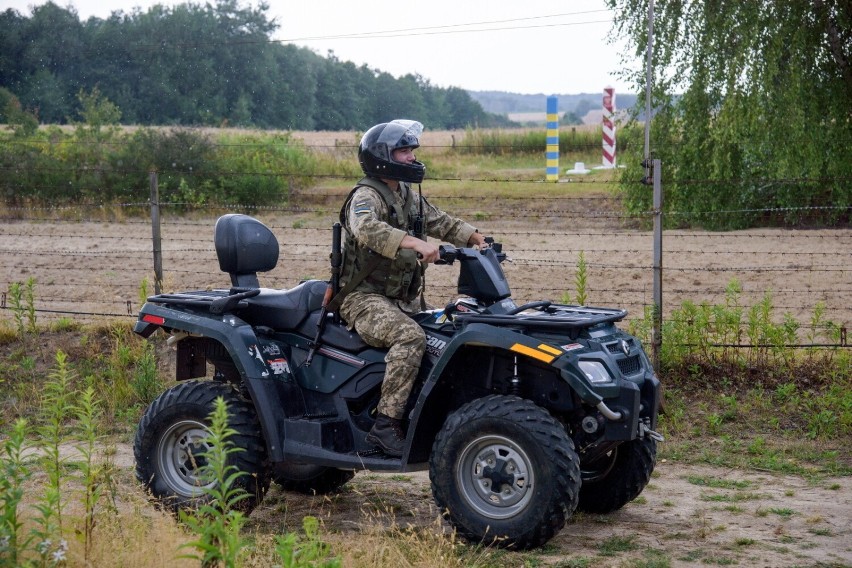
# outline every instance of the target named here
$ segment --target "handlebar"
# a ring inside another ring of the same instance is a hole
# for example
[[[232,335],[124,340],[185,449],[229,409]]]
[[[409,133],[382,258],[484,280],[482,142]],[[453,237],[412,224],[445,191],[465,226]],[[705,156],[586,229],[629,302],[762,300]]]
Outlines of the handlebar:
[[[493,250],[497,255],[500,262],[504,261],[506,256],[502,251],[502,243],[495,242],[492,237],[486,237],[485,239],[488,246],[482,249],[478,249],[462,247],[456,247],[449,245],[439,245],[439,259],[433,264],[451,265],[457,260],[474,259],[476,255],[483,254],[488,250]]]

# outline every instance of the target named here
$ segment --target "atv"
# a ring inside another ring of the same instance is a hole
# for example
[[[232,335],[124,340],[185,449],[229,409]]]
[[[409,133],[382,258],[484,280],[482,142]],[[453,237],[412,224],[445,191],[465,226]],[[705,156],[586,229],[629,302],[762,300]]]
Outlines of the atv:
[[[340,228],[334,226],[331,281],[307,280],[290,289],[261,288],[257,274],[276,267],[280,244],[267,226],[250,216],[229,213],[216,221],[214,241],[220,269],[230,275],[231,288],[159,294],[146,299],[133,331],[146,338],[160,328],[169,334],[168,343],[176,349],[176,385],[163,393],[145,410],[135,437],[136,476],[156,500],[174,510],[198,506],[205,497],[203,470],[210,414],[218,396],[227,402],[232,444],[245,450],[228,454],[228,464],[243,473],[234,482],[250,496],[240,504],[248,512],[260,503],[273,480],[291,491],[320,494],[336,491],[359,471],[402,472],[428,469],[434,499],[445,518],[466,540],[522,549],[541,546],[561,530],[575,510],[607,514],[639,496],[655,467],[660,384],[639,341],[615,325],[626,317],[626,310],[558,304],[543,300],[516,306],[500,263],[507,259],[499,242],[483,249],[440,246],[440,264],[458,264],[458,300],[412,316],[426,333],[427,347],[406,414],[407,438],[402,458],[387,456],[364,439],[376,418],[386,350],[370,347],[327,308],[340,266]]]

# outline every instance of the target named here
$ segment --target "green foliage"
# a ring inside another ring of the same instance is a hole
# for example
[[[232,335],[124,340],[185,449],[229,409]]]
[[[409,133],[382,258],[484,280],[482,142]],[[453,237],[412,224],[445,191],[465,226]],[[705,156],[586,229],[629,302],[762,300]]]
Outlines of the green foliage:
[[[599,555],[605,557],[616,556],[618,553],[636,550],[638,546],[635,542],[635,536],[613,536],[606,540],[601,542],[598,546]]]
[[[250,135],[220,138],[218,165],[219,173],[214,182],[219,203],[242,204],[250,203],[277,204],[286,203],[289,198],[290,185],[303,187],[309,183],[310,177],[317,172],[317,162],[301,145],[294,142],[288,134],[265,137]]]
[[[139,284],[138,291],[138,299],[140,307],[146,303],[149,295],[149,281],[147,277],[143,277]]]
[[[34,334],[38,333],[35,305],[35,278],[31,277],[26,282],[24,290],[24,297],[27,320],[27,331]]]
[[[588,265],[585,259],[584,251],[580,251],[578,255],[577,266],[575,276],[575,283],[576,301],[572,300],[572,295],[568,292],[563,293],[561,299],[562,303],[569,304],[586,305],[588,300],[587,292],[588,272]]]
[[[22,525],[20,506],[24,495],[24,485],[33,474],[24,462],[23,453],[25,446],[25,436],[28,425],[25,419],[19,419],[15,423],[7,438],[3,441],[0,459],[0,524],[0,565],[19,566],[19,549],[28,547],[29,539],[24,538],[20,541]]]
[[[97,462],[95,454],[101,437],[98,431],[98,421],[101,403],[95,396],[95,389],[89,385],[79,396],[79,403],[75,405],[74,410],[78,423],[77,436],[79,443],[75,446],[83,458],[80,470],[82,481],[83,528],[77,531],[82,536],[84,549],[84,559],[89,562],[97,520],[98,506],[104,495],[105,489],[109,489],[113,486],[111,462]]]
[[[56,352],[54,369],[50,372],[49,379],[45,385],[42,404],[42,415],[37,430],[44,447],[44,468],[47,473],[49,488],[57,492],[56,508],[52,512],[52,516],[61,528],[62,506],[57,496],[61,493],[61,484],[63,461],[60,447],[66,438],[65,422],[72,415],[73,409],[72,397],[73,383],[76,379],[76,374],[69,365],[66,354],[62,350]]]
[[[163,389],[163,385],[158,372],[156,358],[153,345],[149,343],[143,343],[141,346],[141,354],[136,356],[135,371],[131,377],[130,384],[135,395],[136,400],[140,404],[145,405],[151,402]]]
[[[104,138],[108,139],[115,131],[114,127],[118,125],[121,117],[121,113],[117,106],[102,95],[99,89],[95,86],[89,94],[80,89],[77,96],[81,109],[79,113],[84,122],[77,125],[76,135],[83,140],[88,139],[98,141]],[[113,127],[111,132],[104,133],[103,127]]]
[[[663,340],[661,358],[665,373],[677,368],[686,369],[701,362],[706,365],[725,365],[744,371],[749,368],[777,369],[773,374],[780,377],[793,372],[802,362],[793,349],[806,339],[810,342],[821,341],[838,343],[834,338],[834,331],[838,326],[824,318],[824,307],[817,305],[809,327],[804,329],[788,312],[779,319],[773,304],[771,292],[766,292],[761,300],[746,310],[740,305],[741,285],[736,279],[727,284],[724,304],[711,304],[707,301],[697,304],[686,299],[663,323]],[[642,321],[632,323],[630,330],[645,341],[649,341],[652,327],[652,311],[647,309]],[[818,357],[816,349],[807,350],[811,362]],[[834,351],[820,349],[828,361],[833,357]],[[840,360],[841,367],[846,364]]]
[[[120,114],[128,124],[202,126],[251,126],[261,128],[309,130],[353,130],[402,116],[420,117],[433,128],[455,129],[474,124],[486,126],[498,123],[498,117],[486,113],[462,88],[437,88],[421,77],[411,74],[398,78],[366,66],[341,61],[332,54],[324,58],[311,50],[272,40],[278,24],[267,16],[268,3],[250,6],[231,0],[222,0],[212,3],[185,3],[172,6],[158,5],[105,19],[91,18],[81,23],[75,10],[50,2],[34,10],[31,17],[20,17],[13,11],[0,20],[3,54],[15,54],[4,59],[2,84],[19,98],[24,108],[38,109],[38,119],[45,123],[64,123],[73,119],[75,98],[85,92],[88,104],[96,91],[113,106],[90,104],[83,117],[90,125],[111,123]]]
[[[9,296],[10,306],[12,310],[16,329],[19,336],[23,336],[25,334],[26,330],[24,323],[24,315],[25,311],[22,296],[23,293],[20,282],[12,282],[9,286]]]
[[[282,568],[338,568],[342,565],[340,558],[332,556],[331,547],[321,539],[319,528],[319,520],[312,516],[305,516],[302,522],[305,535],[301,537],[294,533],[288,533],[275,538],[275,550],[282,563]]]
[[[699,226],[715,229],[733,229],[771,224],[792,226],[849,222],[852,188],[846,181],[852,173],[847,147],[852,139],[852,53],[839,47],[850,28],[848,10],[835,1],[817,3],[764,1],[712,3],[691,1],[659,0],[655,5],[653,103],[655,113],[651,126],[651,155],[662,160],[665,180],[667,223],[673,226]],[[615,28],[641,54],[647,46],[646,0],[608,0],[615,13]],[[651,192],[636,182],[642,177],[640,144],[629,144],[620,161],[628,166],[623,173],[623,188],[630,211],[639,212],[651,209]],[[637,71],[631,75],[638,90],[644,91],[645,74]],[[628,143],[638,142],[638,130],[627,134]]]
[[[123,326],[115,325],[106,330],[108,345],[106,352],[95,354],[100,364],[91,370],[91,384],[99,391],[104,393],[105,409],[109,417],[122,417],[132,410],[147,406],[163,389],[162,381],[157,370],[156,359],[153,345],[133,335],[129,329]]]
[[[38,118],[33,114],[24,110],[18,98],[10,91],[4,87],[0,87],[0,121],[6,124],[14,133],[15,138],[31,136],[38,128]]]
[[[455,148],[459,153],[483,155],[540,154],[544,152],[547,146],[547,132],[542,124],[542,128],[523,130],[513,130],[505,131],[497,129],[488,130],[469,127],[465,128],[464,143],[459,145]],[[572,128],[570,133],[564,131],[560,132],[559,143],[559,154],[565,156],[571,156],[588,160],[599,158],[599,150],[601,138],[601,131],[599,127],[589,130]]]
[[[31,531],[36,551],[40,555],[42,565],[53,565],[59,556],[64,556],[66,545],[63,538],[63,515],[64,503],[63,496],[65,459],[62,454],[61,447],[68,437],[66,422],[74,413],[73,396],[73,383],[77,375],[69,366],[66,354],[60,350],[55,357],[56,364],[45,385],[40,418],[37,430],[43,455],[41,462],[47,477],[46,486],[35,508],[38,512],[34,520],[36,525]],[[58,548],[54,550],[54,543],[59,543]]]
[[[18,335],[22,336],[27,333],[38,334],[36,310],[35,307],[35,279],[31,277],[23,285],[19,282],[12,282],[9,286],[9,301]]]
[[[577,304],[582,306],[587,305],[588,298],[587,293],[588,265],[585,258],[584,251],[580,251],[578,255],[577,266],[577,270],[575,276],[576,300]]]
[[[101,130],[96,141],[80,142],[81,132],[69,135],[57,130],[50,133],[39,133],[16,144],[0,145],[0,164],[16,164],[0,182],[10,205],[26,200],[56,203],[90,201],[98,202],[125,201],[147,202],[150,194],[150,172],[156,171],[161,206],[194,207],[210,204],[282,205],[286,203],[292,190],[308,187],[317,173],[357,176],[357,162],[348,155],[345,165],[332,158],[316,156],[287,134],[218,136],[215,140],[209,135],[196,131],[177,129],[140,129],[128,134],[112,130]]]
[[[245,473],[228,464],[228,455],[245,450],[234,446],[229,438],[236,433],[228,424],[227,405],[221,397],[215,401],[214,409],[209,416],[210,424],[206,450],[198,457],[204,460],[200,473],[203,483],[201,489],[208,499],[196,512],[182,511],[180,515],[182,521],[200,537],[196,540],[188,543],[183,548],[194,547],[199,553],[186,556],[201,561],[201,566],[217,566],[221,564],[228,568],[236,567],[242,550],[246,547],[248,541],[239,534],[247,519],[236,507],[239,502],[250,496],[242,488],[235,484],[236,480]]]
[[[745,429],[751,417],[769,413],[770,418],[761,422],[759,427],[783,433],[796,423],[797,436],[820,440],[837,440],[852,434],[852,365],[849,354],[840,346],[835,331],[839,326],[825,319],[822,304],[817,304],[809,326],[802,326],[788,314],[777,315],[769,292],[751,308],[745,309],[740,304],[741,285],[735,279],[727,285],[725,302],[721,304],[683,302],[663,323],[663,338],[658,373],[666,382],[666,412],[661,418],[663,431],[683,434],[688,428],[690,419],[681,397],[699,392],[702,409],[694,426],[697,431],[719,436],[729,435],[730,428]],[[784,467],[784,457],[756,441],[748,449],[750,462],[772,469]],[[648,307],[642,320],[631,323],[630,330],[647,344],[653,324],[652,310]],[[804,340],[809,344],[827,342],[829,347],[796,349]]]
[[[63,526],[64,515],[63,510],[69,497],[65,490],[73,484],[69,460],[62,452],[63,442],[73,437],[79,443],[74,446],[83,458],[78,468],[82,489],[80,502],[83,508],[82,527],[73,529],[82,537],[85,559],[88,564],[94,530],[105,489],[114,490],[111,465],[108,461],[99,461],[95,455],[101,439],[98,429],[99,402],[91,385],[81,392],[74,385],[77,375],[71,368],[66,354],[59,350],[55,356],[56,364],[43,388],[44,395],[37,413],[36,442],[28,446],[25,438],[30,426],[24,418],[17,420],[3,443],[0,458],[0,505],[0,566],[65,566],[68,544],[63,536],[69,528]],[[32,449],[39,457],[40,470],[46,472],[44,486],[34,488],[34,514],[22,513],[20,506],[25,500],[25,484],[35,476],[24,457],[24,449]],[[26,536],[22,535],[25,517],[30,517],[31,526]]]

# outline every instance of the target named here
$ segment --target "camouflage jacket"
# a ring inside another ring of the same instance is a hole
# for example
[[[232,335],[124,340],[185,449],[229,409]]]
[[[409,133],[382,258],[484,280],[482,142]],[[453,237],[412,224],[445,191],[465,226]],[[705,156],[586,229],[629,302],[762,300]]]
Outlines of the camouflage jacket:
[[[410,289],[404,297],[388,293],[383,284],[388,278],[395,279],[404,263],[400,262],[400,245],[405,235],[415,233],[414,221],[422,210],[423,231],[426,235],[457,246],[465,246],[476,229],[462,220],[454,218],[432,205],[425,199],[415,194],[407,183],[400,183],[398,191],[388,191],[395,201],[389,204],[376,189],[363,184],[363,179],[351,192],[341,212],[341,219],[346,232],[344,248],[344,267],[341,279],[341,287],[347,283],[366,262],[367,255],[379,254],[382,258],[373,273],[356,287],[358,291],[383,294],[407,302],[421,293],[422,281],[418,279],[412,283],[416,289]],[[400,212],[405,219],[398,219]]]

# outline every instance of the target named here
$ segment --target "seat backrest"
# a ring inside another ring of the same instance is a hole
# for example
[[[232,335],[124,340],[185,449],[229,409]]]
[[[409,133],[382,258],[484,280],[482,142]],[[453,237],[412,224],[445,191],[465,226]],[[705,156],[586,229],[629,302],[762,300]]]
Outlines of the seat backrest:
[[[256,272],[265,272],[275,268],[279,254],[279,244],[271,230],[259,221],[249,216],[240,214],[225,214],[217,220],[214,232],[214,243],[221,271],[229,273],[233,287],[260,288]]]

